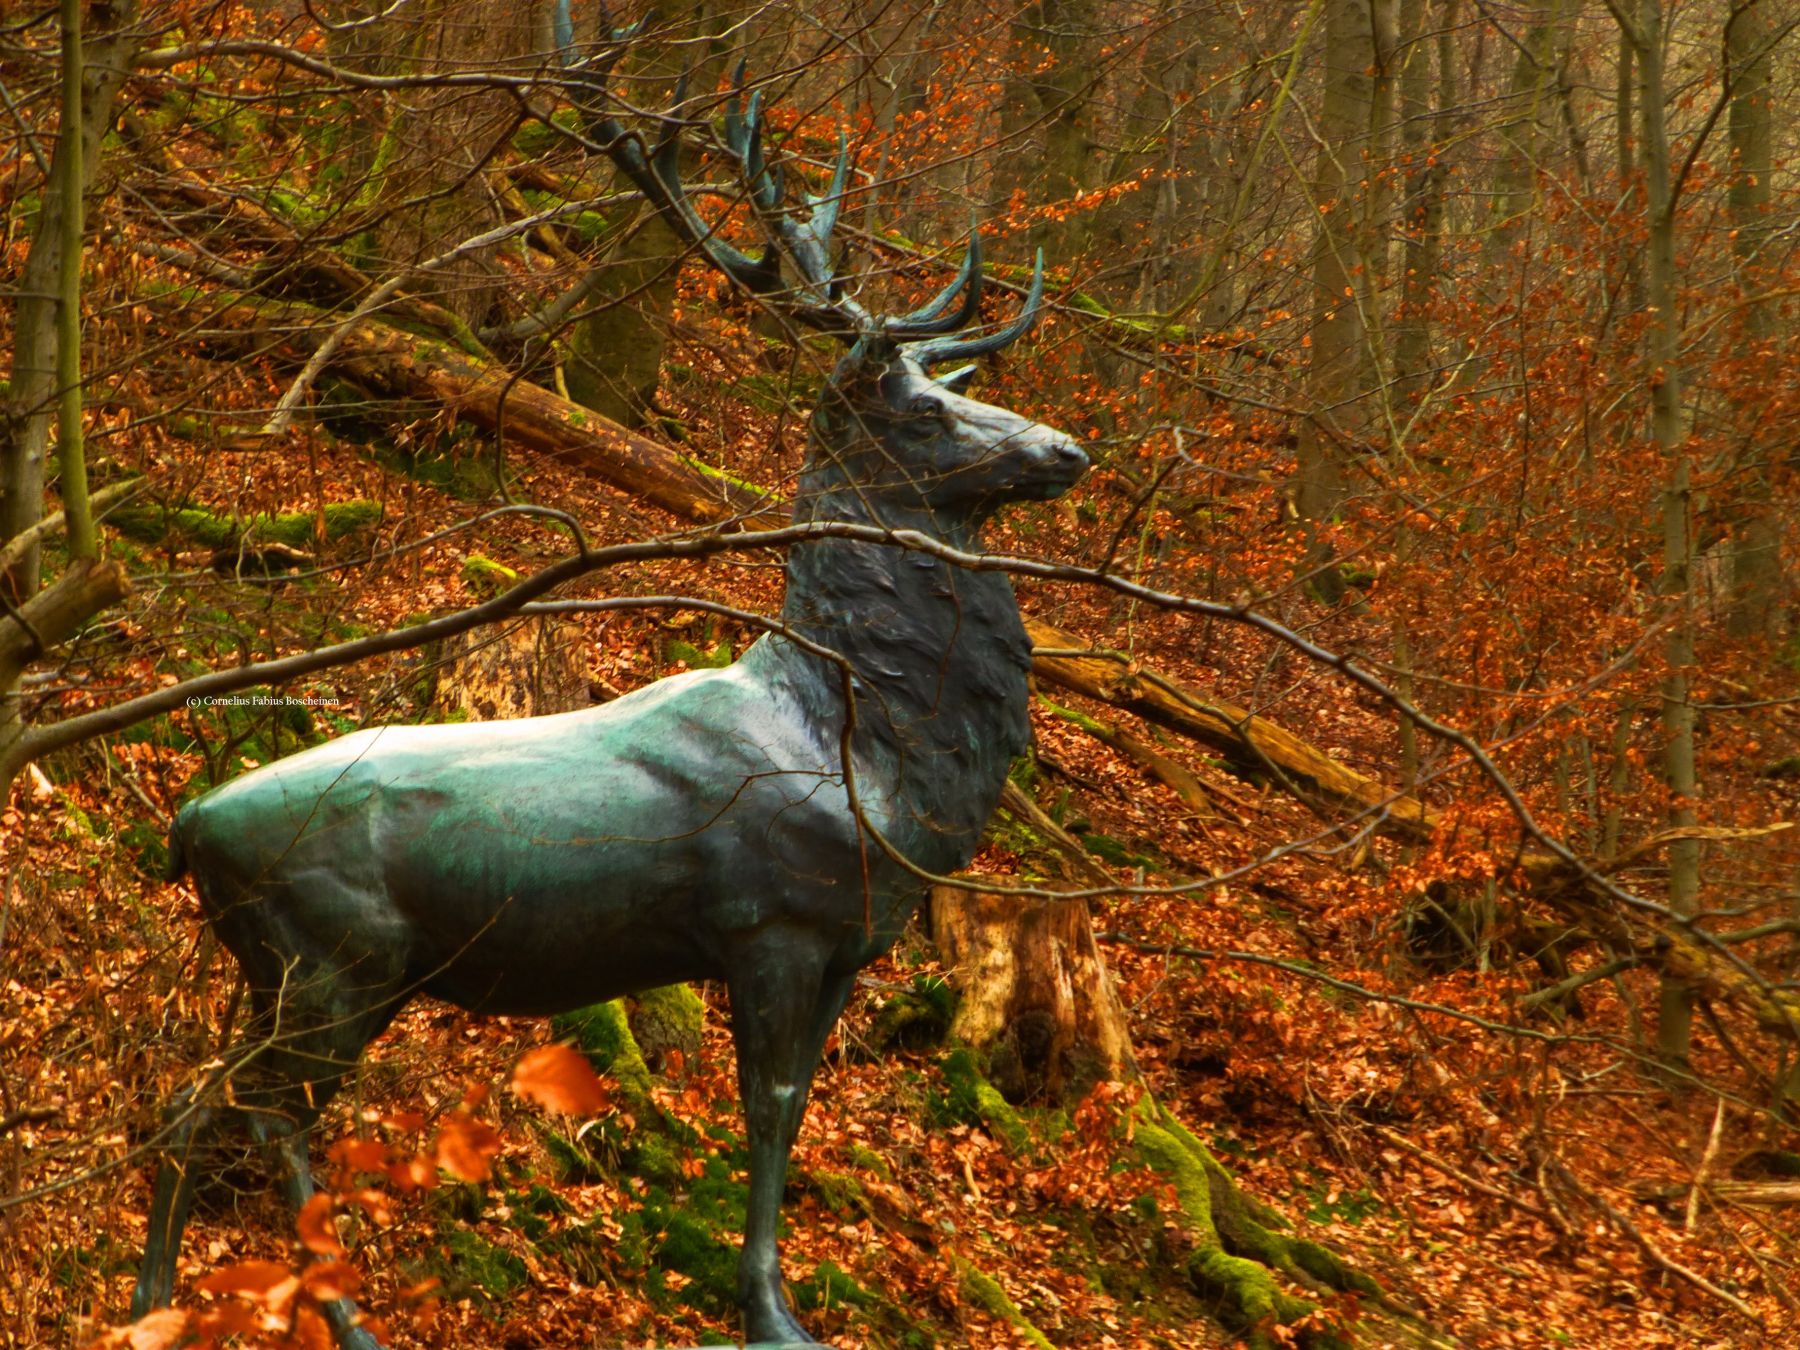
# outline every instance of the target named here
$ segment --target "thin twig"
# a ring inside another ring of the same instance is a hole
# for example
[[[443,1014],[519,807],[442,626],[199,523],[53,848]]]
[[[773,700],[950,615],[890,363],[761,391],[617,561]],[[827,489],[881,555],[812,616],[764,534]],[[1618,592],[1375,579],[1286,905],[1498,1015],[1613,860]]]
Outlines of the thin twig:
[[[1683,1227],[1684,1232],[1691,1234],[1695,1229],[1699,1205],[1705,1182],[1719,1151],[1726,1104],[1722,1097],[1717,1102],[1708,1140],[1693,1178],[1686,1204]]]

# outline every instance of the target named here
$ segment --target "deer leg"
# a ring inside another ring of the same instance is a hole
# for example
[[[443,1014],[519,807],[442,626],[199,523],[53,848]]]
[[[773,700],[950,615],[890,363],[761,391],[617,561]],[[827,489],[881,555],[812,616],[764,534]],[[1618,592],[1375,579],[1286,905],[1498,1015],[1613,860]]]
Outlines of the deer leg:
[[[807,952],[804,938],[781,932],[740,968],[730,981],[733,1027],[750,1150],[750,1180],[745,1234],[737,1287],[747,1341],[816,1345],[788,1310],[781,1274],[778,1237],[780,1207],[790,1152],[803,1116],[813,1074],[825,1042],[847,1000],[855,974],[827,975],[822,958]]]
[[[316,1189],[310,1163],[308,1144],[309,1129],[287,1118],[256,1111],[250,1118],[251,1133],[267,1150],[279,1173],[285,1198],[296,1216],[313,1197]],[[381,1344],[369,1330],[357,1324],[358,1310],[352,1299],[342,1298],[323,1303],[321,1309],[342,1350],[382,1350]]]
[[[179,1094],[164,1113],[171,1132],[155,1180],[142,1265],[131,1303],[131,1315],[134,1320],[171,1302],[180,1244],[196,1184],[194,1153],[197,1138],[209,1131],[215,1120],[212,1109],[198,1104],[199,1093],[192,1088]]]
[[[307,1132],[370,1041],[382,1031],[405,1000],[403,990],[391,979],[372,984],[353,982],[340,967],[309,962],[303,978],[290,978],[284,992],[252,982],[252,1032],[239,1042],[232,1058],[245,1069],[237,1104],[220,1112],[192,1106],[201,1093],[185,1093],[169,1111],[176,1126],[154,1187],[144,1262],[131,1304],[134,1318],[171,1302],[180,1243],[197,1177],[195,1153],[199,1136],[211,1130],[219,1113],[242,1118],[253,1138],[275,1157],[288,1201],[297,1211],[314,1192],[306,1151]],[[345,1350],[381,1350],[373,1335],[353,1324],[357,1309],[347,1299],[323,1306],[324,1313]]]

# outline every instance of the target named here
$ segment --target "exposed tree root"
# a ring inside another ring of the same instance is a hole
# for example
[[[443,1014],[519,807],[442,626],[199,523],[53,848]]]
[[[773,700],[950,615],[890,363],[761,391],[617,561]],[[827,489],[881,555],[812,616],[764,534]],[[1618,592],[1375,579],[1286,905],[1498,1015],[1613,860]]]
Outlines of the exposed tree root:
[[[1297,1343],[1311,1350],[1350,1350],[1364,1341],[1362,1323],[1330,1323],[1319,1300],[1338,1294],[1353,1294],[1397,1320],[1384,1319],[1380,1340],[1426,1346],[1444,1344],[1387,1295],[1376,1281],[1321,1245],[1276,1231],[1285,1222],[1274,1212],[1243,1193],[1204,1143],[1147,1094],[1132,1111],[1133,1142],[1142,1161],[1172,1184],[1185,1228],[1195,1247],[1186,1260],[1187,1273],[1201,1294],[1212,1301],[1219,1321],[1243,1335],[1258,1350]],[[1306,1293],[1296,1294],[1284,1289],[1278,1275]]]

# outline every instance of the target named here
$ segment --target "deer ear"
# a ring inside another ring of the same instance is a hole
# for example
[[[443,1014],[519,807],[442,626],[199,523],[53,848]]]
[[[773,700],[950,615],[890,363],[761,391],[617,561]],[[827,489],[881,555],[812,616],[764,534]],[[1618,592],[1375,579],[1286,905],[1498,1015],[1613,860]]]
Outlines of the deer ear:
[[[959,395],[965,395],[977,369],[977,365],[969,364],[942,375],[933,377],[935,384]]]

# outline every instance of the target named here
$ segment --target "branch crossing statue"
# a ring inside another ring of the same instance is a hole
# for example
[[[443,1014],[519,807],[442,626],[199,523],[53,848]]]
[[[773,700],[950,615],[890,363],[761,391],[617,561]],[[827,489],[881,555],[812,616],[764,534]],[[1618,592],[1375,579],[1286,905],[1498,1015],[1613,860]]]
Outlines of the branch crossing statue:
[[[552,1014],[675,981],[720,980],[728,987],[750,1157],[749,1201],[737,1288],[750,1342],[813,1343],[788,1309],[776,1240],[786,1169],[818,1059],[859,972],[893,943],[927,889],[912,868],[943,874],[968,862],[1027,734],[1029,643],[1005,575],[962,569],[900,544],[822,537],[791,548],[781,632],[763,636],[732,667],[680,674],[594,710],[508,722],[367,729],[252,772],[183,807],[171,831],[172,874],[191,873],[209,924],[244,969],[252,1008],[230,1105],[194,1100],[172,1109],[133,1313],[168,1303],[204,1136],[233,1119],[274,1154],[296,1208],[312,1195],[307,1132],[370,1041],[420,993],[483,1013]],[[769,244],[754,258],[719,239],[682,192],[673,132],[650,150],[608,117],[591,121],[612,155],[690,246],[796,323],[835,334],[845,349],[816,405],[794,518],[914,531],[971,551],[987,518],[1005,502],[1058,497],[1089,462],[1068,436],[962,394],[972,366],[933,378],[932,368],[993,352],[1027,331],[1042,307],[1042,255],[1020,317],[997,331],[969,336],[983,285],[978,234],[949,288],[919,311],[881,318],[864,310],[832,272],[829,241],[849,172],[842,150],[830,190],[800,214],[782,206],[779,173],[764,163],[757,102],[731,104],[724,135]],[[345,1299],[326,1309],[341,1343],[359,1350],[377,1345]]]

